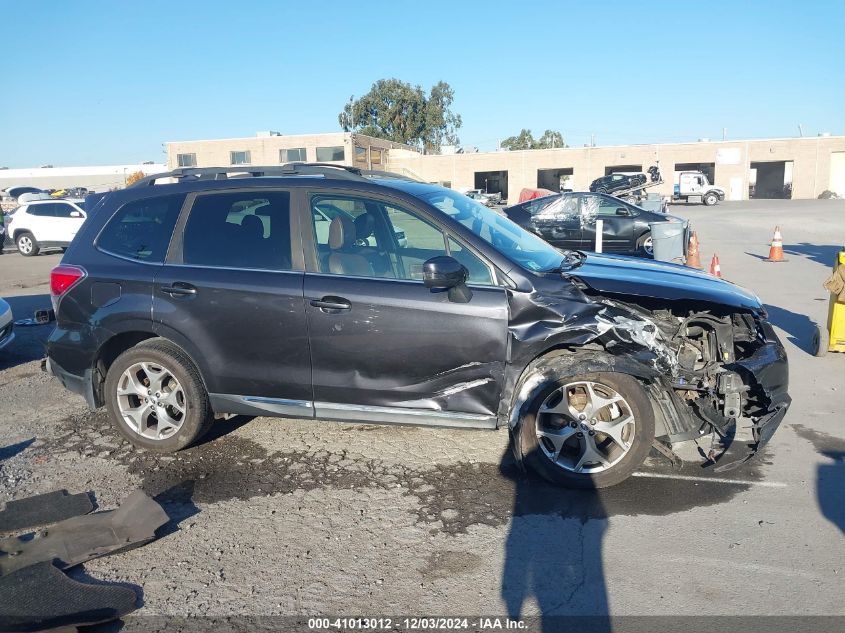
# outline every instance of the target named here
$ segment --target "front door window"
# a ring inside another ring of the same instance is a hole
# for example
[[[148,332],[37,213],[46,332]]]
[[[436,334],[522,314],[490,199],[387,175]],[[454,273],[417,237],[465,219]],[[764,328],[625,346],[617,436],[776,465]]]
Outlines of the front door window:
[[[448,238],[441,229],[420,215],[394,205],[375,200],[331,196],[315,196],[312,200],[312,218],[320,271],[329,274],[422,281],[424,262],[436,256],[451,255],[468,269],[470,283],[492,285],[493,279],[489,266],[470,250],[452,238]]]

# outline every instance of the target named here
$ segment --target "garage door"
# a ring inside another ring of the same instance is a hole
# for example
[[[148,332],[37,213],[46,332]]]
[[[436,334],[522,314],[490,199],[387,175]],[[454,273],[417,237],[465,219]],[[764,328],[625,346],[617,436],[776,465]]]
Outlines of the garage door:
[[[830,184],[829,189],[835,192],[841,197],[845,197],[845,152],[832,152],[831,156],[830,179]]]

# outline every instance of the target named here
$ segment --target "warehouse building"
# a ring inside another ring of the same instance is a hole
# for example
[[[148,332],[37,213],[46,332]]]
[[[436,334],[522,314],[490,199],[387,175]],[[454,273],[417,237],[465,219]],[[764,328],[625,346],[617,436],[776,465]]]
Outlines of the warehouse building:
[[[756,198],[815,198],[827,190],[845,197],[845,137],[824,135],[816,137],[590,147],[556,149],[424,155],[413,147],[353,133],[336,133],[305,135],[280,135],[270,131],[247,138],[176,142],[167,143],[168,167],[252,165],[275,165],[294,161],[333,162],[368,169],[391,171],[429,182],[437,182],[455,189],[477,189],[500,193],[513,204],[523,188],[587,190],[594,179],[613,173],[640,173],[655,165],[659,166],[664,182],[650,190],[669,196],[680,172],[695,170],[704,171],[711,183],[723,188],[729,201]]]
[[[364,169],[385,170],[388,153],[395,150],[417,153],[411,146],[353,133],[334,133],[295,135],[283,135],[276,132],[257,132],[254,137],[211,140],[166,142],[168,168],[173,169],[184,167],[211,167],[247,165],[277,165],[292,162],[319,162],[352,165]]]
[[[45,166],[40,168],[0,169],[0,191],[15,186],[28,186],[56,190],[68,188],[84,187],[91,191],[101,192],[124,187],[128,176],[138,172],[150,175],[166,171],[166,165],[153,163],[115,165],[64,167]]]
[[[642,173],[654,164],[659,166],[664,183],[649,190],[670,196],[680,172],[697,170],[706,173],[710,182],[725,189],[727,200],[743,200],[751,198],[815,198],[827,190],[845,197],[845,136],[824,136],[819,137],[640,145],[611,146],[423,156],[416,152],[396,151],[390,153],[389,170],[429,182],[438,182],[456,189],[468,188],[499,192],[512,203],[518,199],[521,188],[531,188],[587,190],[594,179],[613,173]]]

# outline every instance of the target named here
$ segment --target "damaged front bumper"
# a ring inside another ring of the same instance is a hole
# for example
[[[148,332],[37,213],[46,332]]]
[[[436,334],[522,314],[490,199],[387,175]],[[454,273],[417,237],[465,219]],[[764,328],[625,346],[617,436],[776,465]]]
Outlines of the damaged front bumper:
[[[746,382],[756,384],[761,389],[769,403],[767,410],[752,418],[751,433],[751,442],[733,441],[718,461],[715,471],[722,472],[733,469],[752,458],[763,447],[769,442],[783,420],[792,402],[788,392],[788,363],[785,350],[770,323],[763,321],[761,325],[765,342],[748,358],[734,362],[730,368],[743,374]]]
[[[754,421],[751,427],[752,442],[733,441],[720,457],[713,472],[725,472],[738,467],[754,457],[770,440],[786,415],[791,399],[787,396],[785,400],[777,405],[773,410]]]

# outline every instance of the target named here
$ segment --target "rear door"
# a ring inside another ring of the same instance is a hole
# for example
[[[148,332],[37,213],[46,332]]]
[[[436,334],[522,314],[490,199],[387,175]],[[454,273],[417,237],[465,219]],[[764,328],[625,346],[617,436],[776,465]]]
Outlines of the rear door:
[[[596,220],[601,219],[603,223],[603,245],[602,250],[606,252],[625,253],[633,252],[634,248],[633,241],[635,208],[612,196],[597,194],[585,194],[581,196],[582,232],[582,247],[587,250],[595,250],[596,229],[597,225]]]
[[[154,327],[167,337],[187,347],[198,357],[215,410],[237,413],[255,413],[264,410],[275,414],[311,416],[311,366],[303,302],[302,254],[293,206],[296,190],[254,189],[195,193],[188,197],[164,265],[156,276],[153,295]]]
[[[37,241],[42,242],[53,241],[55,214],[53,203],[44,203],[40,204],[31,204],[27,206],[25,220],[21,228],[25,228],[32,233]]]
[[[421,423],[459,426],[494,426],[507,350],[508,311],[505,290],[497,284],[494,269],[467,245],[444,233],[434,218],[410,205],[375,195],[312,191],[309,195],[311,226],[303,229],[311,245],[306,250],[305,300],[312,353],[315,408],[317,416],[382,422]],[[422,284],[422,264],[433,256],[450,254],[468,269],[472,298],[466,303],[451,302],[446,292],[431,291]],[[328,205],[342,210],[354,219],[336,217],[324,244],[319,209]]]

